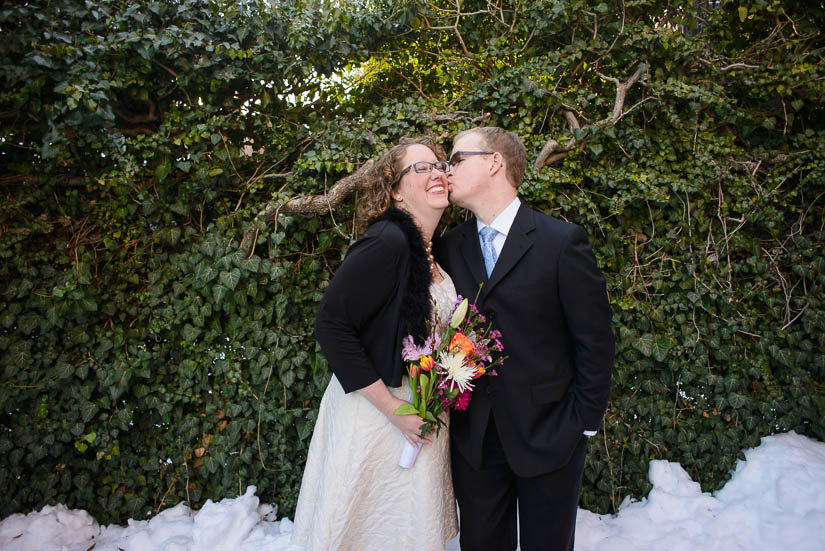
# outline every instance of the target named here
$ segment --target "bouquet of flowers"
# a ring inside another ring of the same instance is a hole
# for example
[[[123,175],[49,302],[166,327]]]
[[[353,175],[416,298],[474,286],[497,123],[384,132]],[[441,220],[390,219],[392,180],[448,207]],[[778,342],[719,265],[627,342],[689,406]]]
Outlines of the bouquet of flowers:
[[[495,367],[500,366],[503,358],[499,356],[494,361],[490,352],[503,350],[500,339],[501,333],[491,329],[484,316],[465,298],[459,296],[448,321],[430,328],[430,334],[421,345],[416,345],[411,334],[403,339],[402,357],[406,361],[412,395],[412,403],[405,403],[394,412],[399,415],[416,414],[425,420],[421,432],[422,436],[434,431],[438,433],[444,422],[440,417],[441,413],[449,409],[464,410],[469,404],[474,387],[474,380],[485,374],[497,375]],[[406,442],[400,461],[401,466],[407,468],[412,466],[420,448]]]

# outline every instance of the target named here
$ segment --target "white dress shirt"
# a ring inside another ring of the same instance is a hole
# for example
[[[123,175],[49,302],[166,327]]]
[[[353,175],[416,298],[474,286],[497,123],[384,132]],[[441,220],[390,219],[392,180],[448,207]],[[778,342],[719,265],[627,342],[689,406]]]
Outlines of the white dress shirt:
[[[515,197],[511,203],[494,219],[490,226],[498,232],[493,240],[493,244],[497,257],[499,257],[507,236],[511,228],[520,206],[521,202],[519,198]],[[477,231],[479,232],[486,226],[481,221],[477,219]],[[480,234],[479,236],[480,243],[482,246]]]

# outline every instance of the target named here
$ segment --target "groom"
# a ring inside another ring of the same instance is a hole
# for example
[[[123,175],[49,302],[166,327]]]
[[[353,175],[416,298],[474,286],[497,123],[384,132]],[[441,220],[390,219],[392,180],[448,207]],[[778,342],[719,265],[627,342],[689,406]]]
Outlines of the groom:
[[[440,242],[437,251],[440,263],[452,277],[458,293],[473,300],[495,329],[501,330],[506,358],[496,377],[479,378],[470,405],[465,412],[452,412],[451,425],[453,479],[460,512],[461,551],[514,551],[520,538],[521,551],[573,550],[576,517],[588,437],[597,431],[608,402],[614,345],[606,286],[583,228],[533,210],[516,197],[526,166],[526,151],[519,137],[496,126],[461,131],[454,140],[449,177],[451,202],[472,212],[476,217],[451,230]]]

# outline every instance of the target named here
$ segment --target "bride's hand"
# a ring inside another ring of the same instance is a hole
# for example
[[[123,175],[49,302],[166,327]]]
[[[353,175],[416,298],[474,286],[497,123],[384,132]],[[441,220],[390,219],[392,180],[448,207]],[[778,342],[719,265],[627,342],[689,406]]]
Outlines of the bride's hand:
[[[424,438],[420,435],[422,426],[425,422],[422,418],[415,414],[399,415],[392,413],[389,417],[391,422],[400,430],[405,439],[414,445],[421,443],[430,444],[431,440]],[[403,404],[403,401],[398,404]]]
[[[405,439],[414,445],[421,443],[428,444],[432,442],[428,439],[424,438],[420,435],[421,427],[424,423],[423,419],[417,415],[413,414],[409,415],[397,415],[394,413],[399,407],[407,402],[391,394],[384,383],[379,379],[373,383],[357,391],[383,413],[401,432]]]

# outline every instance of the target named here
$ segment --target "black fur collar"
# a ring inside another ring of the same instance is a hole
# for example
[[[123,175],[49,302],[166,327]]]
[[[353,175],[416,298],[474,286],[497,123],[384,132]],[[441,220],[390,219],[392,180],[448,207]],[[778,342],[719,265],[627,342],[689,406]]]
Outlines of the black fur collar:
[[[410,249],[410,268],[406,288],[406,292],[402,300],[402,324],[414,338],[417,343],[421,344],[427,335],[427,322],[431,316],[432,307],[429,288],[432,282],[430,263],[425,244],[418,228],[410,215],[400,209],[390,208],[375,219],[373,223],[384,220],[395,224],[405,233]]]

